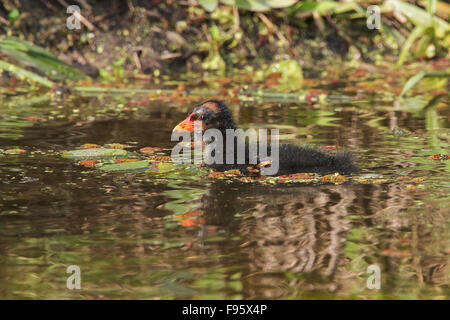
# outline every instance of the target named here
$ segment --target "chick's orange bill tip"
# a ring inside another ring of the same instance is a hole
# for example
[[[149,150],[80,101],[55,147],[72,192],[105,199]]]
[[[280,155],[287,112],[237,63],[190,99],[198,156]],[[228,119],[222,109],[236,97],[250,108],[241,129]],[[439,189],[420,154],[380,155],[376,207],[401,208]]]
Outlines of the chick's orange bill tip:
[[[192,132],[194,131],[194,127],[193,124],[192,124],[181,122],[181,123],[174,127],[173,132],[181,132],[179,133],[188,132]]]
[[[175,127],[173,130],[173,132],[181,132],[179,133],[186,132],[193,132],[194,130],[194,121],[191,119],[192,115],[189,115],[188,117],[177,125]]]

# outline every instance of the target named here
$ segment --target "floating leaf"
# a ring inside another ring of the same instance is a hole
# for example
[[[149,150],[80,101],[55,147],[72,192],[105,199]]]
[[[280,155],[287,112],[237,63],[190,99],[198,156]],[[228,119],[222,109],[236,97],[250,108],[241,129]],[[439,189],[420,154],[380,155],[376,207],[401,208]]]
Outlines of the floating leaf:
[[[382,179],[364,178],[360,178],[356,180],[358,181],[356,182],[360,183],[365,184],[380,184],[387,183],[390,181],[387,179]]]
[[[333,183],[338,184],[343,183],[348,180],[348,178],[337,173],[333,174],[331,174],[323,176],[320,180],[324,183]]]
[[[361,174],[360,177],[364,179],[374,179],[381,178],[382,176],[382,175],[374,173],[369,173],[367,174]]]
[[[225,174],[223,175],[230,176],[236,176],[241,175],[241,173],[239,169],[231,169],[233,170],[229,170],[222,172]]]
[[[89,144],[84,144],[81,146],[83,149],[87,149],[100,148],[100,146],[96,144],[91,144],[87,143]]]
[[[157,164],[158,172],[160,173],[169,172],[177,169],[177,166],[175,164],[171,163],[163,162],[161,162]]]
[[[240,177],[238,180],[242,182],[247,183],[255,181],[253,178],[249,177]],[[211,174],[210,175],[211,177]]]
[[[85,161],[80,161],[79,160],[78,165],[84,166],[90,168],[92,168],[96,166],[94,165],[100,161],[96,160],[83,160]]]
[[[306,180],[315,179],[315,175],[314,174],[306,173],[294,173],[296,174],[291,174],[288,176],[296,180]]]
[[[101,170],[106,171],[116,171],[133,170],[137,170],[148,169],[150,166],[149,162],[145,160],[144,160],[139,161],[126,162],[111,164],[100,167]]]
[[[262,168],[272,165],[272,161],[266,160],[268,161],[263,161],[259,163],[258,163],[257,167],[260,168]]]
[[[158,151],[162,151],[162,148],[156,147],[145,147],[138,150],[141,151],[139,152],[146,154],[148,154],[149,155],[154,153]]]
[[[105,147],[112,149],[123,149],[129,146],[122,144],[118,143],[114,143],[112,144],[106,144]]]
[[[254,166],[247,166],[247,170],[251,173],[258,173],[261,171],[258,169]]]
[[[169,156],[151,156],[146,159],[152,162],[168,162],[172,161],[172,158]]]
[[[136,162],[140,160],[137,159],[129,158],[127,159],[118,159],[114,160],[115,163],[119,163],[132,162]]]
[[[9,149],[4,151],[4,153],[9,154],[22,154],[27,152],[26,150],[17,148],[18,149]]]
[[[210,178],[221,178],[225,177],[225,176],[224,172],[212,171],[209,175]]]
[[[92,149],[73,150],[64,152],[61,154],[63,158],[79,160],[87,159],[99,159],[106,158],[123,157],[127,155],[127,150],[118,149],[96,148]]]

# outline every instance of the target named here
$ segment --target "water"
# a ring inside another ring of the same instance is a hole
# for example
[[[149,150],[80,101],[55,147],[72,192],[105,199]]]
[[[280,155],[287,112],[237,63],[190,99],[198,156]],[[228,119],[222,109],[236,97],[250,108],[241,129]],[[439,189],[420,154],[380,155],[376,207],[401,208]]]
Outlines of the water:
[[[434,97],[426,96],[408,100],[399,106],[390,98],[379,100],[369,94],[351,102],[333,102],[320,107],[308,104],[228,102],[238,124],[244,127],[279,127],[284,142],[322,146],[332,145],[343,146],[356,152],[361,176],[343,184],[289,184],[269,185],[203,178],[157,179],[143,171],[111,172],[85,168],[59,156],[63,150],[75,149],[85,143],[120,143],[132,145],[131,151],[147,146],[169,148],[175,144],[170,141],[170,132],[196,102],[179,99],[149,100],[142,96],[129,97],[119,96],[71,97],[65,100],[50,100],[42,93],[16,89],[10,93],[4,88],[2,92],[0,127],[0,149],[20,148],[28,151],[24,154],[0,156],[0,298],[112,299],[116,298],[139,299],[382,299],[449,298],[449,161],[433,161],[427,157],[436,153],[448,153],[450,143],[448,97],[444,97],[425,112],[413,107]],[[81,290],[66,289],[67,268],[71,264],[81,268]],[[366,285],[368,265],[380,266],[381,274],[381,290],[369,290]],[[362,183],[361,179],[373,177],[384,183]]]

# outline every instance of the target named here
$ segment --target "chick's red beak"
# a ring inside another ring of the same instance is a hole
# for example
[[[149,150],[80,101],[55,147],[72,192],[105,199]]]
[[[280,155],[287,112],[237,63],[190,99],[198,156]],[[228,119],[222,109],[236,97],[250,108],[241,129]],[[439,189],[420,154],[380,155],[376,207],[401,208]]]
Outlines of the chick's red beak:
[[[202,121],[198,120],[193,120],[192,117],[193,113],[191,113],[187,118],[182,121],[173,128],[173,132],[194,132],[196,123],[197,122],[199,123],[196,125],[200,125],[200,128],[202,132],[206,129],[205,125]]]
[[[191,113],[185,120],[184,120],[177,125],[173,130],[173,132],[193,132],[194,130],[194,121],[191,119],[192,115]]]

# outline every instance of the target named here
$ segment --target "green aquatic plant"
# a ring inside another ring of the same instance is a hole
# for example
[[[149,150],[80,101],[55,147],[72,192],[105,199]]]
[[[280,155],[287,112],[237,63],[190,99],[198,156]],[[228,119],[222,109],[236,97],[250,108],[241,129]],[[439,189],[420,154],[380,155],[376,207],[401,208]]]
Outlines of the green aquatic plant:
[[[3,70],[11,73],[16,75],[19,79],[26,79],[40,84],[47,87],[52,87],[56,84],[55,83],[45,77],[43,77],[34,73],[24,69],[16,65],[7,62],[2,60],[0,60],[0,70]]]
[[[360,15],[354,17],[365,17],[365,12],[359,4],[355,1],[342,2],[336,1],[298,1],[295,5],[288,9],[288,14],[291,18],[295,16],[300,16],[315,12],[316,13],[322,16],[329,14],[340,14],[350,12],[355,12]]]
[[[450,77],[450,73],[446,72],[419,72],[419,73],[415,75],[408,79],[403,88],[401,93],[400,94],[401,98],[403,96],[421,80],[424,78],[428,77],[437,78],[448,78]]]
[[[427,0],[426,6],[426,10],[409,3],[397,0],[390,0],[383,3],[382,12],[393,10],[405,16],[414,26],[408,37],[403,43],[400,54],[397,61],[397,65],[402,65],[406,60],[411,52],[418,58],[424,58],[422,57],[432,58],[436,56],[445,49],[449,50],[450,44],[449,40],[450,34],[450,24],[444,20],[436,16],[436,6],[439,1],[433,0]],[[416,46],[412,46],[416,43]]]
[[[101,166],[100,169],[104,171],[116,171],[133,170],[137,170],[148,169],[150,165],[148,160],[142,160],[140,161],[125,162],[119,163],[109,164]]]
[[[8,20],[12,23],[13,23],[19,19],[20,15],[20,13],[18,9],[16,8],[13,9],[8,12]]]
[[[221,0],[220,2],[224,4],[229,5],[235,6],[241,9],[258,12],[261,11],[266,11],[272,9],[281,8],[285,8],[294,4],[299,0]],[[199,4],[206,10],[211,12],[215,10],[219,4],[219,0],[198,0]]]
[[[265,75],[266,78],[275,75],[277,76],[277,87],[294,91],[302,89],[303,75],[301,65],[297,61],[293,60],[287,60],[285,61],[275,62],[266,70]]]
[[[222,73],[226,70],[226,64],[223,58],[220,53],[220,47],[223,43],[225,39],[222,39],[219,28],[213,23],[209,29],[211,40],[209,44],[209,54],[205,59],[202,64],[202,68],[205,70],[215,70]]]
[[[80,80],[88,78],[84,73],[60,60],[48,51],[40,47],[15,37],[5,37],[0,42],[0,52],[1,52],[20,64],[32,67],[43,73],[47,77],[51,79],[58,80],[68,79],[71,80]]]
[[[62,153],[62,157],[64,158],[76,160],[99,159],[112,158],[123,157],[127,155],[127,151],[122,149],[95,148],[91,149],[85,149],[66,151]]]

